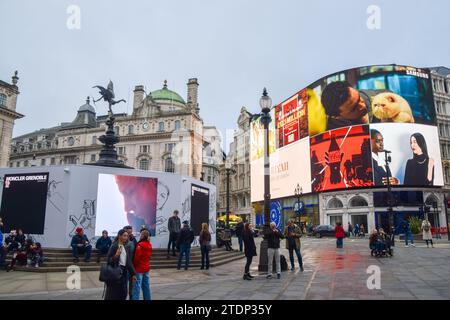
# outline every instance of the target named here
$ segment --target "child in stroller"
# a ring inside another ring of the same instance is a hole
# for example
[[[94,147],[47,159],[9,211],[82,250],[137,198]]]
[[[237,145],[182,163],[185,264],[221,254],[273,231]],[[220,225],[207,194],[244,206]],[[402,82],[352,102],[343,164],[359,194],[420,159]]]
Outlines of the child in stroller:
[[[388,256],[392,257],[393,255],[393,250],[391,247],[392,240],[391,238],[392,236],[386,234],[382,228],[381,227],[378,231],[376,230],[373,231],[370,237],[369,244],[371,251],[371,256],[381,257],[384,256]]]

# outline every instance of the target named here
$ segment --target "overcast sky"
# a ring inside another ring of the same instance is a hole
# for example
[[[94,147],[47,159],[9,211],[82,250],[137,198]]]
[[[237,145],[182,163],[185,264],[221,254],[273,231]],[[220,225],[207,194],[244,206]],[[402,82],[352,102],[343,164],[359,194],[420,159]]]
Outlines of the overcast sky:
[[[99,96],[93,85],[106,85],[110,78],[114,81],[116,98],[125,98],[129,103],[115,108],[117,112],[131,112],[133,86],[141,84],[149,91],[160,89],[164,79],[168,79],[168,87],[186,98],[186,85],[188,78],[198,77],[200,111],[206,125],[215,125],[222,131],[235,128],[241,105],[253,112],[259,111],[258,100],[265,85],[274,103],[278,103],[322,76],[344,69],[363,65],[393,63],[417,66],[450,66],[450,0],[316,0],[312,1],[256,0],[166,0],[162,1],[58,0],[0,0],[0,79],[9,82],[15,69],[19,71],[19,97],[16,110],[26,116],[15,123],[14,136],[74,120],[78,106],[83,104],[87,96]],[[366,26],[370,15],[366,11],[371,4],[380,7],[380,29],[371,30]],[[68,29],[67,20],[72,16],[66,12],[70,4],[80,7],[80,29]],[[106,114],[106,105],[97,103],[97,114]]]

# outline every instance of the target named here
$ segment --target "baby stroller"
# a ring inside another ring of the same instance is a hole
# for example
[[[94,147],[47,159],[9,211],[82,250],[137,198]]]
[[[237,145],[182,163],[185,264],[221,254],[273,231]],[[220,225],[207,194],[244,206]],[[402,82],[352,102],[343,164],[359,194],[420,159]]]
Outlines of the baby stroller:
[[[370,247],[371,251],[371,256],[380,257],[392,257],[393,255],[393,250],[391,246],[392,244],[392,235],[378,235],[376,239],[373,239],[376,241],[371,241]]]

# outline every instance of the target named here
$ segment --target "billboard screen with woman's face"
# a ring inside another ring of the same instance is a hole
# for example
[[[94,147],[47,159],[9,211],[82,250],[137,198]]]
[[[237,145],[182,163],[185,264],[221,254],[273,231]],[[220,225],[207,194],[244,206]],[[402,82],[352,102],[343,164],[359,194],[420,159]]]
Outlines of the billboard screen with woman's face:
[[[288,165],[291,182],[297,181],[304,193],[353,188],[378,187],[387,185],[387,173],[384,160],[384,149],[391,151],[391,184],[409,186],[443,186],[443,176],[430,70],[406,66],[394,65],[378,65],[349,69],[321,78],[274,107],[272,111],[272,125],[269,138],[271,159],[277,159],[289,149],[288,155],[293,159],[297,159],[295,167]],[[261,183],[263,179],[262,160],[263,150],[263,131],[258,135],[252,132],[251,145],[252,150],[251,165],[252,201],[260,201],[263,197]],[[292,183],[286,183],[276,175],[271,178],[271,183],[277,185],[276,197],[288,197],[294,194]],[[328,152],[333,139],[343,159],[336,159],[331,156],[339,152]],[[309,151],[299,141],[309,137],[310,141]],[[311,175],[311,184],[305,188],[304,178]],[[301,160],[308,151],[308,159]],[[252,125],[253,131],[258,127],[256,123]],[[364,133],[356,133],[361,129]]]

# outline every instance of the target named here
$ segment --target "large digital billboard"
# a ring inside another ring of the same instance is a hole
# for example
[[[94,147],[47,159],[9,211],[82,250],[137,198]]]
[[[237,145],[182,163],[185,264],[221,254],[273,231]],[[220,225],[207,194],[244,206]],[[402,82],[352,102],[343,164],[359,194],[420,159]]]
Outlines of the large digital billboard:
[[[431,80],[429,70],[406,66],[394,65],[378,65],[349,69],[321,78],[274,107],[271,113],[272,119],[270,136],[271,195],[273,199],[290,196],[294,193],[293,182],[297,180],[302,187],[304,193],[353,188],[380,187],[387,185],[387,174],[385,164],[385,150],[390,151],[391,184],[406,186],[443,186],[443,176]],[[263,197],[263,132],[260,123],[253,121],[251,128],[251,175],[252,201],[261,201]],[[273,166],[284,163],[278,159],[295,159],[295,163],[289,166],[289,177],[280,178]],[[310,176],[310,182],[307,187],[303,180]],[[308,140],[310,146],[306,147],[303,140]]]
[[[4,223],[4,231],[9,232],[13,229],[22,229],[25,234],[44,234],[45,215],[47,198],[49,172],[44,173],[16,174],[7,174],[4,178],[0,216]]]
[[[146,226],[153,237],[155,234],[156,222],[157,194],[158,178],[153,178],[104,174],[99,174],[98,182],[97,201],[97,209],[95,233],[96,236],[101,236],[103,230],[107,230],[114,237],[120,229],[127,225],[131,225],[134,231],[139,231],[142,226]]]

